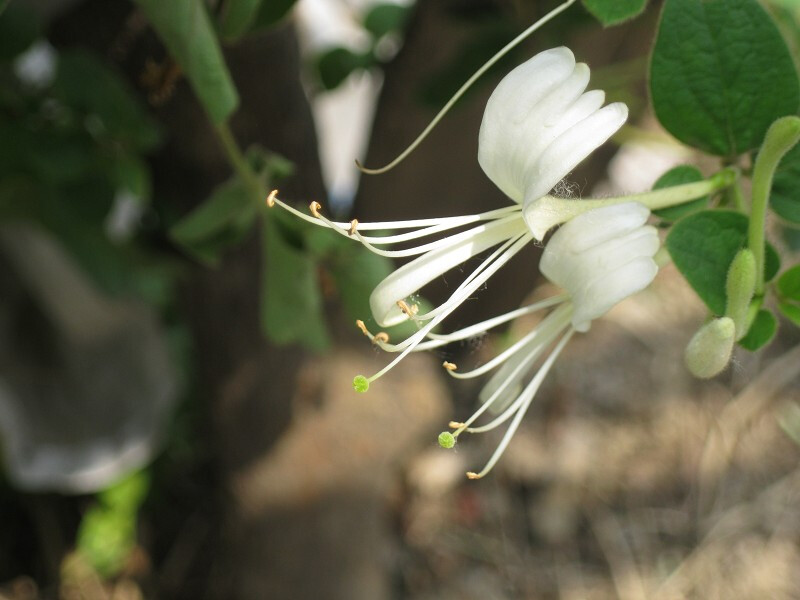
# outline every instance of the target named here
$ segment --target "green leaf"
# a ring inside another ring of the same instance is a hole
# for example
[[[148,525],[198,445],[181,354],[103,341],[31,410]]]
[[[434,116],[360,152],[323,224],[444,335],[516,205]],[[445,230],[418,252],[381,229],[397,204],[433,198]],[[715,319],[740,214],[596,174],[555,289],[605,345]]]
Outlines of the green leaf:
[[[774,176],[770,199],[771,208],[781,217],[794,224],[800,224],[800,144],[798,144],[783,157]]]
[[[583,4],[587,10],[605,26],[615,25],[638,16],[644,9],[648,0],[583,0]]]
[[[107,578],[115,576],[122,570],[129,555],[136,545],[136,537],[137,513],[149,489],[149,478],[145,472],[137,472],[99,494],[97,498],[97,503],[91,506],[83,516],[78,530],[76,543],[78,550],[89,562],[100,575]]]
[[[758,147],[771,123],[779,117],[797,113],[800,102],[800,85],[793,61],[775,25],[756,0],[666,0],[651,61],[650,88],[655,111],[663,126],[680,141],[712,154],[733,157]]]
[[[336,47],[325,52],[317,58],[316,66],[319,74],[320,80],[325,89],[333,89],[337,87],[355,70],[367,68],[373,64],[374,60],[371,54],[359,54],[343,47]]]
[[[777,274],[780,269],[781,261],[779,253],[770,242],[766,242],[765,247],[765,261],[764,274],[765,282],[771,281]]]
[[[40,26],[35,12],[28,3],[16,1],[4,11],[0,10],[0,60],[10,60],[25,51],[41,35]]]
[[[224,4],[220,26],[220,33],[222,38],[226,40],[235,40],[245,34],[254,22],[261,7],[261,0],[227,0]],[[273,0],[267,0],[268,5]]]
[[[289,12],[295,4],[297,0],[267,0],[262,2],[253,23],[252,30],[256,30],[271,27],[287,16]]]
[[[706,210],[689,215],[675,224],[666,239],[666,246],[676,266],[714,314],[721,315],[725,313],[726,301],[725,284],[729,267],[736,254],[746,243],[748,219],[740,213],[723,210]]]
[[[797,326],[800,327],[800,305],[787,302],[779,302],[778,307],[779,311],[789,320]]]
[[[170,237],[192,256],[206,265],[213,266],[219,263],[222,252],[241,241],[250,229],[258,209],[244,183],[237,177],[218,187],[205,202],[171,228]]]
[[[204,2],[200,0],[136,0],[154,27],[169,51],[186,75],[199,98],[214,122],[218,124],[226,120],[238,106],[239,98],[226,65],[215,33],[207,13]]]
[[[364,19],[364,28],[377,40],[389,33],[402,30],[410,14],[410,7],[396,4],[380,4],[373,7],[366,15]]]
[[[776,286],[779,295],[784,299],[800,302],[800,264],[797,264],[785,271],[777,281]]]
[[[261,321],[265,334],[274,342],[280,344],[299,343],[313,350],[321,351],[329,347],[330,341],[323,317],[323,301],[318,282],[316,261],[307,253],[297,247],[286,237],[287,233],[275,218],[266,218],[263,233],[264,266],[261,302]]]
[[[757,314],[746,336],[738,342],[744,348],[750,351],[755,351],[766,345],[775,335],[777,331],[777,318],[769,311],[762,308]]]
[[[137,151],[147,151],[156,146],[160,139],[160,133],[154,120],[149,116],[123,78],[92,54],[82,51],[64,52],[59,60],[58,68],[52,91],[55,97],[71,108],[86,114],[96,121],[87,120],[87,126],[95,136],[106,136],[114,138],[115,142],[129,145]]]
[[[671,169],[665,173],[657,180],[653,186],[654,190],[702,181],[704,178],[700,170],[693,166],[689,165],[681,165]],[[687,215],[706,208],[709,202],[709,197],[706,196],[683,204],[653,211],[653,214],[668,222],[674,222]]]

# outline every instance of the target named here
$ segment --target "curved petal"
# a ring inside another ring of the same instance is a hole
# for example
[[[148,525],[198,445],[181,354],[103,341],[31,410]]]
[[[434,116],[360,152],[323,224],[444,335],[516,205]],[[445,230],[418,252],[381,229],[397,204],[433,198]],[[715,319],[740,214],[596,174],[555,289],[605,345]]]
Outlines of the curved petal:
[[[587,156],[611,137],[624,123],[628,115],[627,105],[621,103],[613,103],[597,111],[574,125],[555,140],[542,152],[538,160],[526,173],[525,204],[534,201],[548,193],[554,186]]]
[[[374,317],[380,326],[389,327],[405,321],[408,317],[397,307],[397,302],[406,298],[434,279],[472,257],[527,230],[520,214],[511,216],[479,226],[451,237],[442,247],[432,250],[397,269],[378,284],[370,296],[370,306]]]
[[[487,103],[480,129],[478,160],[488,177],[507,195],[516,202],[522,202],[524,195],[523,181],[519,176],[530,162],[526,147],[537,135],[542,123],[538,118],[534,119],[531,113],[536,109],[537,105],[571,76],[575,69],[575,61],[572,52],[564,47],[558,47],[538,54],[513,70],[500,82]]]

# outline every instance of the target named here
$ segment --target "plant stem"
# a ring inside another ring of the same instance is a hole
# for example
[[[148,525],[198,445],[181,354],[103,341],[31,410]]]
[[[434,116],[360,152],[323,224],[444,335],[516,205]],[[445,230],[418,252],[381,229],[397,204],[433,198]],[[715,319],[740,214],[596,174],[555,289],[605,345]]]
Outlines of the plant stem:
[[[240,149],[226,121],[225,122],[215,126],[215,130],[219,138],[228,160],[230,164],[245,184],[253,198],[253,202],[261,202],[264,198],[266,191]]]
[[[708,179],[702,181],[670,187],[632,195],[598,199],[583,199],[579,200],[549,196],[545,196],[523,205],[525,219],[537,240],[542,240],[545,234],[553,227],[591,209],[630,202],[637,202],[652,210],[678,205],[704,196],[728,187],[738,179],[738,169],[730,167],[720,171]]]
[[[765,235],[766,215],[772,182],[775,171],[781,159],[800,139],[800,118],[793,116],[787,116],[776,120],[770,127],[755,162],[753,170],[751,209],[748,234],[748,246],[753,253],[756,260],[756,296],[763,295],[765,286],[764,277]]]

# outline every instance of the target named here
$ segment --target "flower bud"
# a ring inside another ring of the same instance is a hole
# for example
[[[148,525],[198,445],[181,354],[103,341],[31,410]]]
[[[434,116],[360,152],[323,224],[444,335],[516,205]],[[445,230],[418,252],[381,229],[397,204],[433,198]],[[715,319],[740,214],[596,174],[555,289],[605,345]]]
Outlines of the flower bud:
[[[685,353],[685,361],[688,368],[696,377],[705,379],[713,377],[725,369],[730,359],[735,340],[736,328],[734,321],[728,317],[722,317],[713,320],[703,325],[692,338],[687,346]]]
[[[744,248],[736,255],[729,268],[726,281],[727,304],[725,315],[734,321],[736,333],[734,340],[738,341],[746,335],[749,324],[748,314],[751,301],[755,290],[757,273],[755,256],[750,249]]]

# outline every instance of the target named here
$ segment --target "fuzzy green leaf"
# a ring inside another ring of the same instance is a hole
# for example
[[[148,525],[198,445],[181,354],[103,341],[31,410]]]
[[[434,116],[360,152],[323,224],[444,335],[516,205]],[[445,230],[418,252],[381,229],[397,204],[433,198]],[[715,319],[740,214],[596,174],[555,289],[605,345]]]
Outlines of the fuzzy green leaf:
[[[663,126],[680,141],[712,154],[733,157],[758,147],[771,123],[780,117],[797,113],[800,102],[800,85],[795,67],[785,43],[771,19],[756,0],[666,0],[651,61],[650,88],[655,111]]]
[[[675,224],[666,239],[666,246],[676,266],[712,312],[718,315],[724,314],[726,305],[725,284],[729,267],[737,253],[746,243],[748,219],[738,212],[719,210],[706,210],[689,215]]]
[[[762,309],[758,313],[746,336],[738,342],[744,348],[750,351],[755,351],[761,348],[771,341],[777,331],[777,320],[773,314],[768,310]]]

